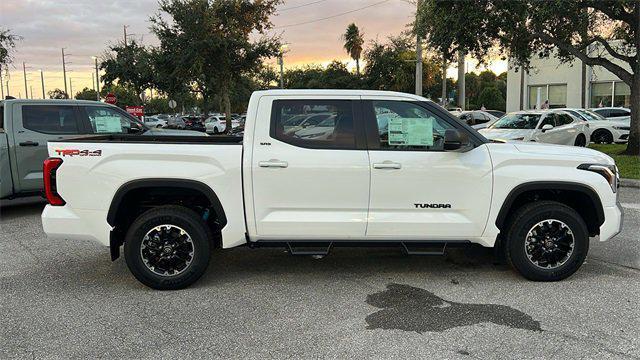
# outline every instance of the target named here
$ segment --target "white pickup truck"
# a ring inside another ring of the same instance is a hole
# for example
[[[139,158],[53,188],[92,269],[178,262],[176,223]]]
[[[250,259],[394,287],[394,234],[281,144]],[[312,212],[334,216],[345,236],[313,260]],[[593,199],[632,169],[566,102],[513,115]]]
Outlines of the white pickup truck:
[[[202,275],[215,251],[241,246],[285,246],[292,254],[325,255],[332,246],[397,244],[410,254],[431,254],[453,244],[476,243],[486,247],[501,246],[509,263],[529,280],[552,281],[567,278],[581,266],[587,254],[590,236],[598,236],[602,242],[615,236],[622,227],[622,211],[617,201],[618,173],[613,160],[602,153],[584,148],[517,142],[491,142],[435,104],[415,95],[378,91],[272,90],[255,92],[250,99],[244,137],[203,137],[111,135],[48,142],[50,158],[44,164],[46,194],[49,202],[41,216],[44,229],[48,236],[63,239],[89,239],[110,247],[112,260],[116,260],[123,244],[127,266],[139,281],[155,289],[175,289],[189,286]],[[304,122],[315,114],[322,114],[322,121]]]

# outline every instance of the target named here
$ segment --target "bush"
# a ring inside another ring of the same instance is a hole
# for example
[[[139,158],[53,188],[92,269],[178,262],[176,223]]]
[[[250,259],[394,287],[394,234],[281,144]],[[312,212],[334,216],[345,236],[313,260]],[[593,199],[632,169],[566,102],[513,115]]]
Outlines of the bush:
[[[478,103],[481,108],[484,104],[484,108],[488,109],[505,111],[506,107],[506,102],[501,93],[500,90],[495,87],[485,87],[481,92],[478,98]]]

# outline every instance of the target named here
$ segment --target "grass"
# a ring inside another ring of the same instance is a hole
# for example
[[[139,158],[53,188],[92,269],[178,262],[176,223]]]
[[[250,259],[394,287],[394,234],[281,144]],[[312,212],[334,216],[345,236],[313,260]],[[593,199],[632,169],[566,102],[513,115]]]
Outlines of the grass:
[[[614,159],[619,169],[621,178],[640,179],[640,156],[620,155],[626,148],[626,144],[591,144],[589,147],[607,154]]]

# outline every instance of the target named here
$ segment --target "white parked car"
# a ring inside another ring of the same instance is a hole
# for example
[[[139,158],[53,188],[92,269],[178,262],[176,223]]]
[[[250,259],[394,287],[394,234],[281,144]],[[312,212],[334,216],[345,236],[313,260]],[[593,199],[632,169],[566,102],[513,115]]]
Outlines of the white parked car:
[[[622,107],[603,107],[597,108],[590,109],[600,115],[609,120],[626,120],[630,119],[631,113],[630,109]]]
[[[159,128],[165,127],[167,125],[167,121],[156,116],[145,116],[143,121],[146,126],[152,128],[152,127]]]
[[[476,129],[480,129],[485,128],[497,121],[499,118],[485,111],[479,110],[475,110],[473,111],[465,111],[461,112],[458,116],[459,119],[468,125]]]
[[[613,142],[622,143],[628,141],[630,129],[630,119],[626,121],[622,120],[609,120],[595,112],[585,109],[562,109],[588,122],[591,134],[590,137],[590,141],[594,143],[604,143],[608,144]]]
[[[205,120],[205,132],[208,134],[217,134],[222,133],[226,131],[226,117],[221,115],[213,115]],[[239,120],[232,120],[232,128],[235,128],[240,125]]]
[[[590,132],[588,123],[562,110],[553,110],[539,111],[524,111],[511,113],[506,115],[487,128],[479,130],[481,134],[490,139],[501,140],[507,140],[529,141],[565,145],[587,146]]]

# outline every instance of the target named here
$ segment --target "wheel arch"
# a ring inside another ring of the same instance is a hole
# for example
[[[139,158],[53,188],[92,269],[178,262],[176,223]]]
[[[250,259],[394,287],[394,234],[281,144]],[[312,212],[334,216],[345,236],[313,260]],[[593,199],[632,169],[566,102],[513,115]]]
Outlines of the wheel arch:
[[[150,179],[142,179],[130,181],[120,186],[114,195],[107,214],[107,221],[109,225],[115,228],[119,221],[120,216],[126,211],[122,209],[123,202],[125,206],[127,198],[138,191],[169,188],[176,189],[188,190],[194,193],[204,195],[216,217],[216,221],[221,229],[227,224],[227,218],[223,207],[218,197],[213,189],[207,185],[199,181],[183,179],[159,178],[154,178]],[[116,229],[116,231],[111,230],[110,239],[110,248],[112,261],[119,257],[119,248],[123,242],[124,234]]]
[[[574,182],[550,181],[543,181],[539,182],[531,182],[520,184],[510,191],[503,203],[496,219],[495,225],[502,230],[515,206],[516,210],[522,203],[523,197],[529,194],[555,193],[562,192],[572,194],[580,194],[582,201],[589,201],[591,208],[576,208],[575,204],[567,204],[563,201],[566,197],[557,199],[551,198],[551,199],[568,205],[575,209],[582,217],[594,217],[598,226],[596,228],[593,223],[588,223],[589,230],[590,234],[596,234],[604,221],[604,210],[600,198],[595,190],[587,185]]]

